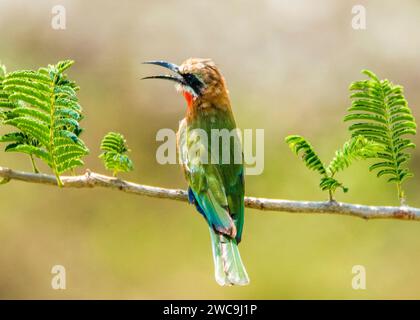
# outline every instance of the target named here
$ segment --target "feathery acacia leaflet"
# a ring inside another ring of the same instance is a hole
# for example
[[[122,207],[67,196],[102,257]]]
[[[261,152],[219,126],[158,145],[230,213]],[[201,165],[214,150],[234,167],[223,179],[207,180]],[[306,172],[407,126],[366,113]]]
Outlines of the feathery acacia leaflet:
[[[128,172],[133,170],[133,165],[131,159],[125,154],[130,151],[127,146],[125,138],[122,134],[113,132],[108,132],[104,137],[101,143],[100,149],[104,152],[99,156],[103,161],[106,169],[112,171],[115,177],[119,172]]]
[[[69,80],[63,72],[74,63],[70,60],[66,60],[36,71],[26,70],[7,73],[2,82],[3,93],[7,96],[8,104],[2,105],[2,124],[13,126],[20,131],[4,135],[0,141],[11,142],[5,150],[25,153],[45,161],[52,169],[56,177],[58,185],[62,185],[60,174],[83,164],[81,158],[89,152],[87,148],[79,136],[82,131],[79,122],[82,118],[82,110],[75,93],[79,89],[75,82]]]
[[[352,103],[351,107],[348,109],[349,113],[344,119],[346,121],[354,121],[349,128],[353,136],[362,135],[382,146],[383,150],[376,155],[377,160],[376,163],[370,166],[370,170],[377,170],[377,177],[388,175],[388,182],[396,183],[398,192],[398,197],[403,205],[405,199],[404,192],[401,185],[403,181],[412,175],[408,168],[404,167],[410,157],[406,149],[415,148],[415,145],[407,136],[416,134],[416,125],[415,120],[404,96],[402,86],[395,85],[388,80],[380,80],[373,72],[366,70],[361,71],[370,79],[353,82],[350,87]]]
[[[379,150],[381,150],[381,146],[369,140],[362,136],[357,136],[344,143],[343,147],[335,152],[335,156],[327,167],[316,153],[311,144],[304,138],[298,135],[287,136],[285,140],[293,152],[297,154],[301,153],[302,159],[306,166],[310,169],[316,171],[321,175],[320,188],[329,192],[330,200],[333,200],[333,196],[337,188],[341,188],[345,193],[349,189],[335,178],[336,173],[345,169],[350,166],[353,161],[366,159],[374,157]]]

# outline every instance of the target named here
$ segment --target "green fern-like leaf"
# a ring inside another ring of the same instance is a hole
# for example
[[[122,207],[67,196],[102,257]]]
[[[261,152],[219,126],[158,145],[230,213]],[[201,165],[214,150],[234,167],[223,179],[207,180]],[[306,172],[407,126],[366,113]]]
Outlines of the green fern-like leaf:
[[[388,176],[388,181],[396,183],[400,200],[404,202],[404,193],[401,187],[402,182],[413,175],[405,166],[410,157],[407,149],[414,148],[415,144],[407,137],[416,134],[416,125],[415,120],[404,96],[402,87],[394,84],[387,80],[380,80],[375,74],[367,70],[363,71],[370,79],[353,82],[350,87],[352,103],[351,107],[348,109],[349,113],[343,120],[353,122],[349,128],[353,136],[362,135],[382,146],[382,151],[377,154],[377,162],[370,167],[370,170],[377,170],[377,176]]]
[[[81,130],[79,124],[82,110],[76,95],[78,88],[74,82],[69,80],[63,72],[72,65],[73,61],[68,60],[34,71],[19,71],[7,73],[2,83],[2,88],[10,104],[7,111],[3,112],[3,123],[17,128],[28,140],[15,140],[16,145],[8,146],[8,151],[15,151],[27,153],[43,160],[51,167],[57,179],[57,184],[62,185],[60,174],[83,164],[82,157],[88,153],[88,149],[79,137]],[[2,139],[7,139],[18,136],[14,135]]]
[[[297,155],[301,154],[301,157],[306,166],[311,170],[317,171],[321,175],[320,186],[321,190],[325,191],[329,191],[330,195],[330,200],[334,199],[333,198],[333,194],[338,187],[342,188],[344,192],[347,192],[347,188],[344,187],[341,183],[331,176],[329,172],[319,157],[316,153],[312,146],[306,139],[301,136],[297,135],[290,135],[285,138],[286,143],[287,143],[292,151]]]
[[[0,119],[1,121],[4,117],[4,113],[8,110],[14,106],[11,103],[8,98],[8,95],[4,92],[3,88],[3,84],[4,78],[5,78],[7,73],[5,65],[4,65],[0,63]]]
[[[336,190],[337,188],[341,188],[345,194],[346,193],[348,192],[348,188],[346,187],[340,182],[334,178],[330,177],[322,177],[320,182],[320,186],[321,190],[325,191],[327,190],[331,192],[333,194]]]
[[[39,172],[34,161],[33,154],[38,152],[37,148],[33,148],[39,146],[39,142],[28,135],[21,132],[14,132],[12,133],[8,133],[0,137],[0,142],[4,142],[8,144],[5,149],[6,152],[18,152],[27,153],[30,157],[33,168],[35,172]],[[11,115],[11,109],[15,107],[12,102],[8,99],[8,95],[3,89],[3,81],[7,74],[6,67],[0,63],[0,122],[2,122],[6,119]]]
[[[301,152],[302,159],[306,166],[310,169],[318,172],[322,175],[326,175],[326,170],[324,165],[314,150],[311,144],[302,137],[298,135],[290,135],[285,138],[286,143],[287,143],[292,151],[297,155]]]
[[[351,165],[352,161],[362,160],[375,157],[377,156],[378,152],[382,151],[383,149],[381,145],[375,142],[369,140],[365,137],[360,135],[350,139],[349,141],[345,142],[342,148],[336,151],[335,156],[326,169],[328,173],[333,177],[338,171],[342,171]]]
[[[100,149],[104,152],[99,156],[103,161],[106,169],[112,171],[115,177],[119,172],[128,172],[133,170],[133,165],[131,159],[125,154],[130,151],[127,146],[125,138],[122,134],[113,132],[108,132],[104,137],[101,143]]]
[[[337,188],[341,188],[345,193],[349,189],[335,178],[336,173],[345,169],[355,160],[361,160],[374,157],[382,149],[381,145],[369,140],[362,136],[354,137],[345,143],[342,148],[335,152],[335,156],[326,168],[320,159],[309,142],[302,137],[297,135],[287,136],[285,140],[294,153],[298,154],[301,153],[302,159],[307,167],[312,170],[314,170],[321,174],[320,187],[323,191],[329,191],[331,201],[333,199],[333,195]]]

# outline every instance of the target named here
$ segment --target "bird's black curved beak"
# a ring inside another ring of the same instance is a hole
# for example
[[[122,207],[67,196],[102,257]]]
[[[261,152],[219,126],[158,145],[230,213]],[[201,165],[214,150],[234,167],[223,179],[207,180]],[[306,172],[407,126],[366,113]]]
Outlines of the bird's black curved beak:
[[[171,81],[184,85],[188,85],[188,84],[180,73],[178,65],[169,62],[156,60],[158,61],[146,61],[142,63],[145,64],[151,64],[160,66],[168,69],[177,74],[175,75],[162,75],[143,77],[142,80],[147,79],[162,79]]]
[[[173,63],[158,60],[156,61],[147,61],[142,63],[147,64],[151,64],[160,66],[168,69],[174,72],[176,75],[164,75],[150,76],[142,78],[142,80],[147,79],[162,79],[172,81],[182,85],[190,90],[195,96],[199,96],[201,92],[204,85],[196,76],[190,73],[186,74],[182,74],[179,69],[179,66]]]

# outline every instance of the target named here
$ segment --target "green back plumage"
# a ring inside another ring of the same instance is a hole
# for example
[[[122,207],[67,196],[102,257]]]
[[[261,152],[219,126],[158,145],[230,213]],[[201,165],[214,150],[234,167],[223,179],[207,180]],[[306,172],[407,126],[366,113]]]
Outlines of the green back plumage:
[[[214,107],[198,110],[181,123],[179,133],[179,147],[181,160],[184,165],[187,180],[199,205],[203,210],[208,223],[221,233],[235,237],[238,243],[241,239],[244,220],[244,205],[243,201],[244,195],[243,163],[235,163],[235,149],[239,147],[234,143],[240,141],[237,133],[231,131],[237,129],[231,110]],[[212,129],[220,130],[225,129],[232,133],[229,146],[230,154],[229,163],[222,164],[223,157],[222,153],[223,149],[222,139],[219,139],[219,149],[212,148]],[[201,148],[198,153],[207,154],[208,163],[203,163],[199,154],[188,155],[188,150],[194,146]],[[208,145],[200,144],[198,136],[194,129],[201,129],[208,136]],[[219,159],[219,163],[212,163],[211,159]]]

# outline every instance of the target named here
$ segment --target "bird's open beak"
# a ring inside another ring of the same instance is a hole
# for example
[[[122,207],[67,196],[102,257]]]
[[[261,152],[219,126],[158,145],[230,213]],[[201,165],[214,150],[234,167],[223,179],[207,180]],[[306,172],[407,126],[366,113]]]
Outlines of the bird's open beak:
[[[169,62],[163,61],[147,61],[142,63],[147,64],[151,64],[161,66],[170,70],[177,74],[175,75],[164,75],[150,76],[142,78],[142,80],[147,79],[160,79],[169,80],[185,86],[188,86],[188,84],[185,80],[180,73],[179,68],[177,65]]]

